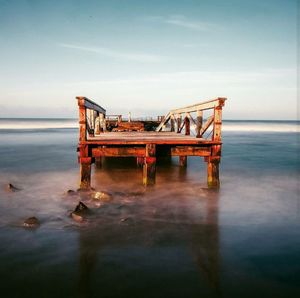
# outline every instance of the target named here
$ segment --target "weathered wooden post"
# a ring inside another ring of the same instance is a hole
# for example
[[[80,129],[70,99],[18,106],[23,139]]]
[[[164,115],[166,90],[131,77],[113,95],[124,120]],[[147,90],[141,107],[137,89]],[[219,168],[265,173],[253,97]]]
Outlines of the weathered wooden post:
[[[100,120],[99,113],[97,110],[96,114],[95,123],[95,134],[100,134]]]
[[[86,158],[81,157],[80,160],[80,189],[90,189],[91,185],[91,159],[90,157],[86,157]]]
[[[81,97],[77,97],[78,101],[79,111],[79,131],[80,129],[79,136],[79,151],[80,173],[80,188],[83,189],[89,189],[90,187],[91,175],[91,157],[89,157],[88,146],[84,145],[81,143],[86,141],[87,127],[87,116],[86,114],[87,110],[85,106],[85,99]]]
[[[185,131],[185,135],[190,135],[190,120],[187,114],[186,117],[184,119]],[[187,165],[187,157],[186,155],[184,156],[179,156],[179,165],[182,167],[186,167]]]
[[[190,135],[190,120],[187,115],[184,120],[185,124],[185,135]]]
[[[143,184],[146,185],[151,185],[155,184],[156,168],[156,145],[154,144],[146,144],[146,155],[144,159],[143,172]]]
[[[221,157],[221,144],[217,144],[212,146],[211,152],[211,156],[209,158],[208,156],[207,165],[207,183],[209,188],[219,188],[220,186],[219,175],[219,165]],[[222,115],[222,106],[224,105],[225,99],[226,98],[218,98],[219,102],[219,103],[216,107],[215,105],[214,111],[213,134],[212,141],[221,142],[221,137]]]
[[[196,128],[196,136],[197,138],[201,138],[202,137],[201,132],[203,120],[203,112],[200,110],[198,110],[197,113]]]
[[[174,115],[171,115],[170,120],[171,128],[171,132],[175,132],[175,122]]]
[[[177,121],[177,133],[180,133],[181,123],[181,116],[182,115],[178,114]]]
[[[179,165],[182,167],[186,167],[187,165],[187,156],[179,156]]]
[[[105,115],[102,113],[101,112],[99,116],[100,122],[100,130],[104,132],[106,131],[106,122]]]

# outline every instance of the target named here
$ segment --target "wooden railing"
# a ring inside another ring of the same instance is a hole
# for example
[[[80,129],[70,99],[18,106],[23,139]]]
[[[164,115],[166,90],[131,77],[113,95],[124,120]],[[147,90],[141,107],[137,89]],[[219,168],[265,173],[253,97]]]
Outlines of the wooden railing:
[[[75,97],[78,101],[79,111],[79,127],[80,131],[79,136],[79,141],[85,141],[87,138],[87,134],[92,135],[99,134],[101,130],[105,130],[106,126],[105,121],[106,110],[91,100],[85,97]]]
[[[166,115],[158,127],[157,127],[156,131],[165,131],[168,124],[170,122],[169,128],[171,132],[175,132],[180,133],[184,130],[186,135],[191,135],[191,127],[195,127],[195,137],[199,138],[203,138],[210,139],[214,141],[221,141],[222,110],[222,108],[224,105],[226,98],[218,98],[216,99],[172,110]],[[212,112],[206,118],[204,123],[203,118],[204,120],[203,114],[204,111]],[[208,135],[204,136],[204,135],[211,126],[212,128],[211,132]]]

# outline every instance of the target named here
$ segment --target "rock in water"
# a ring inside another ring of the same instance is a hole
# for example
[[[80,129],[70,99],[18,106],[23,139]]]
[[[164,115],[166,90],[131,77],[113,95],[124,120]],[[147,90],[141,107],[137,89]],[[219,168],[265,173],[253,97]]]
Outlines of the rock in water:
[[[13,185],[14,184],[9,183],[6,185],[6,190],[12,192],[18,191],[21,190]]]
[[[123,218],[119,221],[122,223],[125,223],[127,225],[131,225],[135,224],[135,222],[133,218],[131,217],[125,217],[127,218]]]
[[[35,217],[30,217],[26,219],[23,224],[24,227],[33,228],[35,228],[39,226],[40,225],[39,220]]]
[[[83,218],[82,214],[79,214],[75,212],[73,212],[72,211],[71,216],[75,221],[79,222],[83,222],[84,220],[84,216]]]
[[[78,205],[76,207],[74,211],[75,212],[80,212],[87,211],[88,209],[88,208],[85,204],[80,201]]]
[[[76,191],[70,189],[66,192],[67,194],[68,195],[75,195],[76,193]]]
[[[75,209],[70,215],[75,221],[79,222],[83,222],[84,220],[84,216],[87,212],[89,210],[87,206],[84,203],[80,202],[79,203],[75,208]]]
[[[106,192],[104,192],[100,191],[102,192],[97,192],[93,194],[93,199],[98,200],[105,202],[113,200],[112,199],[112,195]]]

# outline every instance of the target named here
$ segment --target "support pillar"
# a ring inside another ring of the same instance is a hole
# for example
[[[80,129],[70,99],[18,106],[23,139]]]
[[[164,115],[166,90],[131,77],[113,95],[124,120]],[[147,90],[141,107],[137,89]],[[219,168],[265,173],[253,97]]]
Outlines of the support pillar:
[[[80,189],[90,189],[91,187],[91,158],[81,158],[80,163]]]
[[[143,171],[143,184],[146,186],[155,184],[156,168],[156,145],[154,144],[147,144],[146,147],[146,157],[144,158]]]
[[[187,156],[179,156],[179,165],[182,167],[186,167],[187,165]]]
[[[177,133],[180,133],[181,121],[181,115],[178,115],[177,120]]]
[[[174,116],[171,116],[170,122],[171,124],[171,132],[175,132],[175,123]]]
[[[186,116],[184,120],[185,124],[185,135],[190,135],[190,119],[187,117]]]
[[[219,174],[219,161],[217,160],[214,161],[208,160],[207,165],[207,182],[208,188],[218,189],[220,187]]]
[[[196,136],[197,138],[201,138],[202,137],[201,132],[203,120],[203,111],[199,110],[198,112],[197,110],[197,114],[196,129]]]
[[[136,158],[137,164],[138,167],[142,167],[144,163],[144,157],[137,156],[139,157]]]
[[[102,168],[103,157],[101,156],[99,157],[95,157],[95,164],[96,168]]]

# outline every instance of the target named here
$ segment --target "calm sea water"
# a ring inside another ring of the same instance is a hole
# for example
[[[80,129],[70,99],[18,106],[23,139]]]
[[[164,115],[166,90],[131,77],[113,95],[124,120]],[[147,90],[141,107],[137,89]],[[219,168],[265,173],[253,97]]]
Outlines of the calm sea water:
[[[187,170],[179,168],[177,158],[158,163],[156,186],[145,189],[141,184],[141,169],[137,168],[134,159],[111,160],[106,159],[101,169],[93,169],[93,185],[96,189],[112,192],[113,200],[97,208],[89,203],[92,211],[86,223],[80,224],[73,221],[68,215],[81,198],[74,196],[66,196],[65,191],[78,188],[79,169],[76,150],[78,135],[76,120],[46,119],[0,119],[0,297],[196,297],[298,297],[300,293],[300,196],[299,122],[265,121],[224,121],[223,154],[221,169],[221,188],[218,193],[206,189],[206,165],[201,158],[189,158]],[[40,218],[41,226],[35,230],[22,229],[22,221],[30,215]],[[10,182],[23,190],[9,194],[3,188]]]

